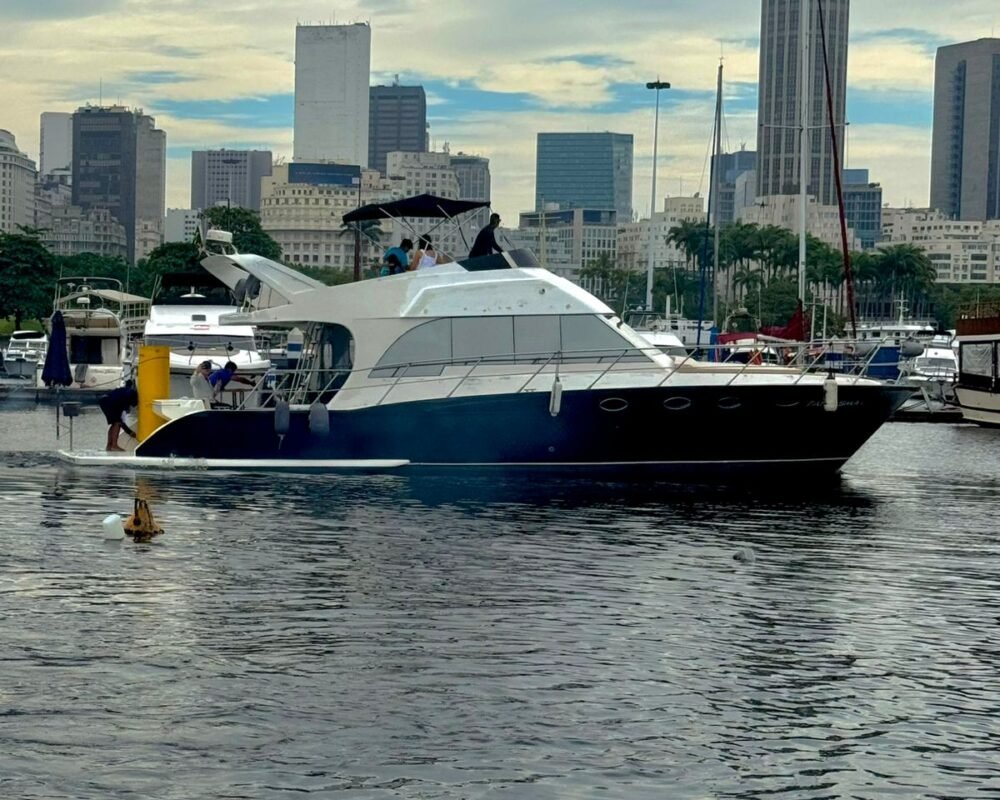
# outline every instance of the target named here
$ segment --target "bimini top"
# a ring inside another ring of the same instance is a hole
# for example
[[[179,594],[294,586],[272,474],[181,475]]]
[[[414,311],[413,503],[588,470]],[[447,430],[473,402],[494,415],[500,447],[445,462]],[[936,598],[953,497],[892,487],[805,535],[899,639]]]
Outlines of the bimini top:
[[[420,195],[390,202],[371,204],[359,208],[344,215],[342,220],[347,223],[370,221],[402,217],[447,219],[482,208],[489,207],[490,201],[468,201],[449,199],[427,194]]]

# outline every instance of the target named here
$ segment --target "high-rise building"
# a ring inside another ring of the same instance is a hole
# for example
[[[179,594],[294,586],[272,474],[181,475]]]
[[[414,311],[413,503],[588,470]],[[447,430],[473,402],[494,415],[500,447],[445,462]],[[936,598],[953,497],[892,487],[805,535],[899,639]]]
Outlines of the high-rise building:
[[[669,238],[670,230],[684,222],[704,223],[706,219],[704,201],[702,197],[695,195],[691,197],[665,197],[662,211],[658,211],[650,218],[619,225],[617,233],[617,264],[624,268],[643,272],[648,265],[649,247],[652,242],[654,269],[683,269],[689,265],[685,251]]]
[[[491,194],[491,176],[488,158],[460,153],[450,156],[450,166],[454,170],[459,186],[459,200],[489,201]]]
[[[68,112],[43,112],[40,116],[40,148],[39,171],[42,176],[48,175],[56,170],[70,169],[72,162],[72,136],[73,114]]]
[[[272,174],[272,153],[268,151],[228,150],[192,151],[191,190],[191,208],[203,210],[216,205],[226,205],[260,211],[261,178]]]
[[[979,220],[1000,218],[1000,38],[990,38],[938,48],[936,57],[930,205],[954,219]]]
[[[808,11],[809,74],[806,86],[809,100],[809,136],[811,169],[807,183],[807,193],[816,198],[820,205],[836,205],[834,156],[829,127],[824,66],[817,0],[762,0],[758,98],[757,197],[797,194],[800,186],[800,74],[801,56],[800,23],[803,7]],[[849,9],[849,0],[824,0],[824,20],[831,78],[834,122],[838,135],[839,160],[843,164]]]
[[[605,132],[601,133],[539,133],[537,137],[536,170],[536,211],[557,203],[562,208],[608,209],[616,212],[618,220],[623,222],[632,219],[633,149],[633,135]]]
[[[367,166],[368,154],[371,29],[365,22],[347,25],[300,25],[296,27],[294,122],[294,159],[313,162],[324,161]]]
[[[164,242],[192,242],[199,226],[200,213],[198,209],[167,209],[164,227]]]
[[[843,174],[843,185],[845,216],[848,225],[855,233],[863,249],[873,249],[882,237],[882,189],[879,183],[870,182],[868,169],[844,169]]]
[[[69,256],[85,253],[93,253],[101,256],[126,258],[128,253],[126,230],[107,209],[95,208],[84,212],[80,207],[71,205],[51,208],[42,242],[54,255]]]
[[[15,233],[18,225],[30,226],[35,224],[35,186],[37,174],[34,161],[18,149],[14,135],[8,131],[0,129],[0,233]]]
[[[353,231],[345,227],[342,219],[344,214],[363,204],[392,200],[392,183],[373,170],[363,169],[357,165],[295,162],[274,166],[272,174],[262,179],[261,226],[281,246],[284,261],[312,267],[349,268],[353,266],[355,241]],[[381,257],[382,248],[392,234],[393,220],[383,220],[377,230],[366,230],[362,241],[361,258],[367,264]]]
[[[491,176],[488,158],[460,153],[449,156],[451,167],[455,173],[459,186],[459,199],[483,202],[489,202],[491,198]],[[470,229],[477,231],[487,224],[489,217],[490,210],[485,208],[470,214],[467,224]]]
[[[935,280],[939,283],[970,283],[995,285],[1000,282],[1000,220],[952,220],[943,212],[932,209],[904,209],[884,208],[883,213],[883,245],[911,243],[924,250],[935,271]]]
[[[736,218],[736,206],[737,182],[740,177],[747,173],[754,171],[756,167],[756,152],[743,149],[737,152],[720,154],[717,158],[713,156],[713,169],[719,170],[719,199],[713,202],[712,214],[713,222],[716,217],[721,225],[732,223]]]
[[[581,268],[604,256],[614,261],[617,253],[617,231],[616,212],[612,209],[591,209],[573,208],[524,212],[520,214],[518,233],[513,240],[516,246],[531,248],[542,266],[567,279],[576,279]]]
[[[73,116],[73,146],[72,191],[73,204],[87,211],[94,208],[106,208],[125,229],[129,262],[133,262],[147,254],[162,238],[165,198],[166,135],[164,131],[156,129],[154,119],[143,114],[141,109],[133,110],[120,106],[87,106],[79,109]]]
[[[795,232],[799,229],[801,213],[800,199],[798,195],[775,195],[759,198],[751,205],[743,209],[741,222],[763,226],[774,226]],[[808,196],[806,202],[806,230],[812,235],[839,251],[842,245],[839,205],[819,205],[812,196]],[[853,230],[848,227],[848,247],[853,250],[861,249],[861,244]]]
[[[368,145],[368,166],[386,175],[386,157],[389,152],[427,152],[426,96],[423,86],[402,86],[397,84],[389,86],[370,86]]]
[[[50,227],[53,210],[71,205],[72,201],[72,194],[71,183],[72,173],[70,167],[54,169],[47,174],[39,175],[35,185],[35,227],[44,229]]]

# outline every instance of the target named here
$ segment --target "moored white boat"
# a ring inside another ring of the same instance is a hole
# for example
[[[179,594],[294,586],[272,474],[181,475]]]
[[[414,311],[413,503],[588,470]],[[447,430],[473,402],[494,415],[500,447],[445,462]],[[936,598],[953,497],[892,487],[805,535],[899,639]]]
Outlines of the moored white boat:
[[[33,380],[41,365],[44,361],[48,339],[46,334],[38,331],[19,330],[12,333],[6,349],[3,353],[4,370],[8,377]]]
[[[69,277],[58,280],[53,309],[62,313],[66,331],[66,344],[70,370],[73,381],[69,388],[104,393],[118,387],[121,383],[123,370],[130,357],[132,345],[137,338],[149,313],[149,302],[147,298],[125,292],[119,280],[102,277]],[[40,368],[37,374],[37,385],[44,386]]]
[[[257,383],[270,367],[270,360],[258,351],[254,327],[245,324],[237,325],[223,323],[220,318],[237,310],[231,290],[208,272],[164,275],[157,285],[149,318],[145,326],[142,339],[144,344],[170,347],[170,386],[171,398],[191,397],[190,379],[195,367],[203,361],[210,361],[216,370],[231,361],[237,365],[237,373]]]
[[[1000,427],[1000,377],[997,359],[1000,346],[1000,304],[994,303],[978,303],[962,311],[958,320],[956,337],[959,347],[959,370],[955,393],[965,420],[989,427]]]

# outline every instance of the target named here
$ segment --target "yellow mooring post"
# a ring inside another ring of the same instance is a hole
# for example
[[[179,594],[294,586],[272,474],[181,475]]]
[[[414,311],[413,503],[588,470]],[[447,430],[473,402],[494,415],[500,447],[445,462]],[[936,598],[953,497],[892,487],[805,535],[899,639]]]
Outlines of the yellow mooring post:
[[[141,443],[166,421],[153,411],[153,401],[170,398],[170,376],[169,367],[170,347],[163,346],[140,345],[137,375],[137,387],[139,399],[138,412],[138,438]]]

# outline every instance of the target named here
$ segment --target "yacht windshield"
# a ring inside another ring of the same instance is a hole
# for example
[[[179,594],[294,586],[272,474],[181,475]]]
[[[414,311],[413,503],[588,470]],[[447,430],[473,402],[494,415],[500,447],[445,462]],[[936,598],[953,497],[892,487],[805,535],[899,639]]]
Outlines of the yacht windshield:
[[[146,343],[150,345],[167,346],[174,350],[189,350],[193,352],[202,352],[215,351],[226,352],[255,350],[255,344],[252,337],[238,336],[229,336],[214,334],[161,334],[147,336]]]
[[[956,365],[954,361],[946,358],[922,358],[917,360],[917,367],[925,369],[955,369]]]

